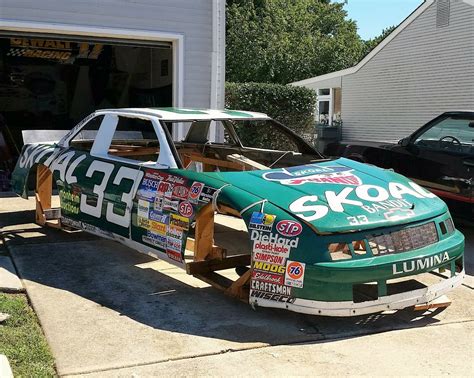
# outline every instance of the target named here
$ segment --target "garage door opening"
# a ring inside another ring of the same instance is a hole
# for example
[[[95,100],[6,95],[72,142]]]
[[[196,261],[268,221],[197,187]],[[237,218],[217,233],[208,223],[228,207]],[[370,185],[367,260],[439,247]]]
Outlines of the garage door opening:
[[[107,41],[35,38],[15,36],[0,38],[0,191],[9,189],[9,175],[23,144],[22,130],[69,130],[80,120],[96,109],[126,107],[165,107],[173,105],[173,50],[171,42],[162,42],[145,45],[134,45]]]

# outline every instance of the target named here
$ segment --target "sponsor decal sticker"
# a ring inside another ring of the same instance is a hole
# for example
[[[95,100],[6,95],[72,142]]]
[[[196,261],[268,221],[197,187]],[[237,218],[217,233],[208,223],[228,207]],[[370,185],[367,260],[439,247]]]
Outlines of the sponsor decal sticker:
[[[189,197],[188,196],[189,189],[183,185],[175,185],[173,189],[173,197],[176,198],[180,199],[185,200]]]
[[[191,218],[193,214],[193,207],[189,201],[184,201],[179,204],[179,213],[183,216],[189,218]]]
[[[258,241],[254,241],[253,248],[253,252],[256,254],[260,253],[279,256],[279,257],[283,257],[288,258],[290,253],[291,248],[289,246],[282,244],[267,242]]]
[[[263,174],[263,178],[268,181],[277,181],[284,185],[300,185],[308,183],[321,183],[332,184],[353,185],[355,186],[363,184],[359,177],[352,173],[354,169],[343,166],[327,166],[313,165],[309,165],[284,168],[282,170],[278,171],[267,172]]]
[[[169,216],[168,214],[163,214],[160,212],[159,212],[152,210],[149,214],[149,219],[154,221],[166,224],[168,224]]]
[[[181,262],[183,261],[181,253],[176,251],[171,250],[167,250],[167,256],[171,259],[176,261]]]
[[[65,213],[74,214],[78,214],[79,212],[80,200],[80,192],[76,193],[73,191],[66,190],[62,188],[59,192],[59,194],[61,202],[61,211]]]
[[[147,201],[140,199],[138,201],[137,216],[140,217],[145,218],[149,218],[149,213],[150,203]]]
[[[284,283],[284,276],[282,275],[275,274],[264,272],[257,271],[253,271],[252,274],[252,279],[275,284],[279,285],[283,285]]]
[[[199,202],[207,203],[211,202],[214,194],[215,194],[216,190],[216,189],[206,186],[205,185],[202,189],[202,191],[200,194],[199,198]]]
[[[161,235],[166,236],[167,225],[166,224],[150,220],[149,223],[149,228],[147,228],[151,231]]]
[[[163,200],[164,198],[160,196],[156,196],[154,200],[154,204],[153,205],[154,210],[161,212],[163,209]]]
[[[172,237],[168,236],[167,239],[167,250],[169,250],[181,253],[182,246],[182,242],[180,239],[176,239]]]
[[[299,237],[292,239],[285,238],[277,234],[269,234],[265,232],[255,230],[251,230],[251,241],[258,241],[266,243],[270,243],[278,245],[283,245],[287,247],[293,248],[297,248],[299,243]]]
[[[141,217],[137,217],[137,223],[138,227],[140,227],[149,230],[150,228],[150,220],[146,218]]]
[[[193,182],[193,183],[189,191],[188,197],[189,199],[190,200],[194,202],[197,201],[203,189],[204,185],[203,183],[197,182]]]
[[[268,272],[280,274],[284,274],[286,270],[286,267],[281,265],[273,264],[265,262],[258,261],[254,261],[253,265],[254,269],[266,272]]]
[[[163,201],[163,210],[174,211],[178,211],[178,207],[179,203],[177,200],[171,200],[167,198],[164,198]]]
[[[276,230],[282,235],[288,237],[295,237],[299,235],[302,231],[302,227],[300,223],[292,220],[283,220],[278,222],[276,226]]]
[[[165,250],[167,245],[167,238],[164,236],[156,234],[150,231],[147,231],[146,235],[142,235],[142,241],[146,243]]]
[[[157,192],[156,196],[161,196],[169,199],[172,198],[173,190],[173,186],[171,183],[163,181],[161,181],[158,186]]]
[[[189,218],[187,218],[177,214],[170,214],[169,223],[169,225],[180,229],[187,230],[189,229],[189,222],[190,224]]]
[[[257,299],[262,299],[286,303],[290,303],[290,304],[295,302],[296,298],[295,298],[288,296],[279,294],[275,294],[262,291],[255,290],[251,290],[250,292],[250,296]]]
[[[183,240],[183,229],[178,228],[170,226],[169,226],[167,230],[167,236],[177,239]]]
[[[384,214],[385,219],[392,221],[396,221],[408,218],[415,215],[415,213],[412,209],[392,208],[384,213],[383,216]]]
[[[252,280],[251,283],[251,288],[252,290],[261,291],[289,296],[291,295],[291,288],[287,286],[282,285],[278,285],[273,283],[257,281],[258,280]]]
[[[303,287],[304,276],[305,268],[305,264],[303,263],[288,260],[287,262],[285,278],[285,285],[301,288]]]
[[[252,229],[264,231],[269,232],[272,230],[274,221],[275,221],[276,216],[274,215],[257,212],[253,212],[250,219],[249,228]]]
[[[277,256],[272,254],[264,253],[256,252],[258,253],[254,253],[253,258],[254,261],[260,261],[267,262],[280,265],[284,265],[287,257],[283,256]]]

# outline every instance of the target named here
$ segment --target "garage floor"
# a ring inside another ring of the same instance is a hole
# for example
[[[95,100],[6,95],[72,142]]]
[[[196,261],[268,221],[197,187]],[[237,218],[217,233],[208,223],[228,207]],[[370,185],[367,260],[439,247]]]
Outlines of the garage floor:
[[[467,229],[468,243],[466,253],[468,278],[463,286],[448,295],[453,304],[446,309],[423,313],[406,310],[388,315],[373,315],[347,319],[308,316],[284,311],[261,308],[255,311],[249,306],[231,299],[181,270],[170,265],[133,251],[114,242],[99,239],[81,232],[67,232],[41,228],[33,223],[34,202],[11,197],[0,199],[0,223],[4,238],[52,349],[60,375],[84,374],[118,376],[163,374],[194,375],[204,374],[215,375],[250,373],[305,375],[317,372],[321,374],[396,374],[407,373],[425,375],[447,373],[469,375],[473,374],[474,346],[474,310],[472,305],[474,297],[474,231]],[[379,360],[375,369],[368,369],[376,355]],[[405,363],[395,362],[400,358],[406,359]]]

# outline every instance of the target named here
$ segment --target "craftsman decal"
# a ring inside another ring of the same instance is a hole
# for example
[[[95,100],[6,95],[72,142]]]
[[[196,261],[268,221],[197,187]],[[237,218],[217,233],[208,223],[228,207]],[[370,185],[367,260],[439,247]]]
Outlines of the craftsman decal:
[[[267,282],[261,282],[256,280],[252,280],[251,283],[251,289],[254,290],[267,292],[271,293],[284,295],[289,296],[291,295],[291,288],[283,285],[279,285]]]
[[[341,166],[335,166],[331,167],[312,165],[301,166],[284,168],[280,171],[275,171],[264,173],[263,178],[268,181],[277,181],[284,185],[301,185],[307,183],[320,183],[333,184],[352,185],[356,186],[362,184],[360,178],[353,174],[353,169]]]

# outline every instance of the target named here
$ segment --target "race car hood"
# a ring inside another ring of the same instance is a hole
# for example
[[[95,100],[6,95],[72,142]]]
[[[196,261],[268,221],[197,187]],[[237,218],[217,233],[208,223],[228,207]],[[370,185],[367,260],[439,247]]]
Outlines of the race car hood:
[[[350,160],[342,158],[335,160],[288,168],[258,171],[216,173],[219,179],[239,188],[269,201],[275,205],[313,225],[318,231],[324,233],[345,232],[355,230],[365,230],[428,219],[447,211],[446,205],[436,196],[404,177],[391,171],[360,163]]]

